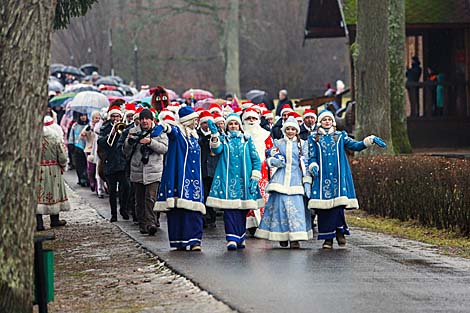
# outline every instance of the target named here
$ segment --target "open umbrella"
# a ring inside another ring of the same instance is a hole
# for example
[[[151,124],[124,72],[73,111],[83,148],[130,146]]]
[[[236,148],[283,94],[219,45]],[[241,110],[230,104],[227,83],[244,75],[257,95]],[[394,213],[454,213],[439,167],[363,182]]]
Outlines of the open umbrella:
[[[258,90],[254,89],[256,90],[251,90],[247,92],[245,96],[247,100],[251,100],[253,103],[257,104],[262,103],[266,104],[267,108],[270,110],[274,109],[274,105],[273,100],[268,94],[267,92],[260,90]]]
[[[209,98],[214,98],[213,94],[210,92],[205,90],[199,89],[190,89],[186,91],[182,94],[182,96],[183,98],[188,99],[193,98],[197,101],[199,100],[203,100]]]
[[[88,63],[90,64],[82,64],[84,65],[80,66],[80,70],[84,72],[87,75],[91,75],[94,71],[98,72],[98,66],[94,64]]]
[[[57,63],[55,64],[51,64],[50,67],[50,72],[51,74],[59,72],[62,72],[65,67],[65,65]]]
[[[49,102],[50,106],[54,107],[55,106],[64,106],[67,99],[70,99],[75,97],[76,95],[76,93],[64,93],[50,99]]]
[[[49,91],[62,92],[64,90],[64,86],[62,85],[60,81],[52,79],[49,79],[48,82],[48,89]]]
[[[66,74],[70,74],[75,76],[82,77],[87,76],[82,71],[77,68],[73,66],[65,66],[62,70],[61,72]]]
[[[72,92],[77,93],[85,91],[95,91],[99,92],[99,90],[96,86],[88,84],[76,83],[78,84],[70,84],[65,87],[65,91],[63,92]]]
[[[74,98],[70,103],[70,108],[71,110],[83,113],[91,113],[96,110],[100,110],[103,108],[109,107],[109,103],[107,97],[101,93],[94,91],[85,91],[77,94]]]
[[[118,82],[114,79],[112,77],[106,76],[108,77],[102,77],[98,79],[93,83],[96,85],[102,85],[115,86],[119,86],[119,82]]]
[[[114,90],[101,90],[101,93],[107,96],[111,96],[122,97],[125,95],[123,91],[116,89]]]

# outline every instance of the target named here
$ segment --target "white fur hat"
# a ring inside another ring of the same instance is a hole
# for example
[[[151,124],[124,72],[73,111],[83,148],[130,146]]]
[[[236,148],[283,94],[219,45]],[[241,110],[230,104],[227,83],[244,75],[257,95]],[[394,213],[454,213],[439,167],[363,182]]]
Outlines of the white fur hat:
[[[293,127],[297,130],[297,134],[301,133],[300,132],[300,129],[298,121],[294,117],[290,116],[289,116],[287,120],[283,123],[282,130],[282,131],[285,136],[285,131],[287,127]]]
[[[232,113],[228,115],[225,121],[225,126],[226,130],[230,121],[237,121],[240,126],[240,130],[243,130],[242,121],[241,123],[240,117],[239,115],[235,113]]]
[[[327,116],[331,118],[333,122],[332,125],[335,126],[336,126],[336,123],[334,115],[331,111],[327,110],[324,110],[319,114],[317,122],[317,126],[319,127],[321,126],[321,122],[323,118],[327,117]]]

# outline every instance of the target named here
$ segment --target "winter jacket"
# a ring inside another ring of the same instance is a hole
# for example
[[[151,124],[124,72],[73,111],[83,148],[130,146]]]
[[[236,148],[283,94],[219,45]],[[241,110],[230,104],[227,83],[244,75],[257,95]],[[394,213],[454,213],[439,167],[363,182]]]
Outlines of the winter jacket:
[[[162,133],[157,137],[151,138],[151,144],[143,145],[138,142],[135,143],[129,142],[129,135],[125,142],[123,149],[124,155],[130,157],[130,181],[136,183],[147,185],[157,181],[161,181],[163,169],[163,158],[168,149],[168,138],[166,134]],[[144,164],[142,161],[142,153],[143,149],[149,149],[149,156],[148,163]],[[142,132],[140,125],[129,130],[129,134],[137,134]],[[150,133],[149,135],[146,137],[150,137]]]

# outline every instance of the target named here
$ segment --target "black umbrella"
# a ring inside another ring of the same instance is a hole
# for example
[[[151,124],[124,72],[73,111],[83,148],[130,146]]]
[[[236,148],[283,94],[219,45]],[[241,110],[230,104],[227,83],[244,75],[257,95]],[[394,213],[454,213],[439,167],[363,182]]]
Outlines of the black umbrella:
[[[50,67],[50,73],[53,74],[57,73],[61,73],[65,67],[65,65],[61,64],[51,64]]]
[[[107,76],[112,79],[113,79],[119,83],[120,84],[124,84],[124,81],[121,77],[117,76]]]
[[[98,79],[93,83],[96,85],[104,85],[117,86],[121,85],[116,80],[109,76],[105,77],[102,77]]]
[[[97,65],[89,63],[90,64],[82,64],[84,65],[80,66],[80,70],[84,72],[87,75],[91,75],[94,71],[98,72],[99,69]]]
[[[267,108],[270,110],[274,109],[274,104],[272,98],[270,97],[269,96],[267,92],[260,90],[250,90],[250,91],[246,93],[246,99],[251,100],[253,103],[257,104],[262,103],[266,104]]]
[[[122,89],[125,93],[126,96],[133,96],[134,94],[134,93],[130,86],[123,84],[121,84],[119,88],[120,89]]]
[[[62,73],[66,74],[70,74],[75,76],[82,77],[87,76],[82,71],[77,68],[73,66],[65,66],[62,71]]]

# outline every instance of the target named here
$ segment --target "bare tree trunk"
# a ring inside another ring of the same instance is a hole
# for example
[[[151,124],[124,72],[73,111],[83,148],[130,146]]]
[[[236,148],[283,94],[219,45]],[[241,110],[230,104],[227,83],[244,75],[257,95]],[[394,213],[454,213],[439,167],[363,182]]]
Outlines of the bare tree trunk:
[[[390,1],[389,14],[389,50],[390,88],[391,116],[391,123],[393,143],[395,153],[411,153],[411,145],[408,137],[405,107],[405,67],[404,63],[405,55],[405,0]]]
[[[239,61],[239,0],[230,0],[229,5],[228,19],[226,31],[227,32],[226,37],[225,47],[226,51],[225,75],[226,91],[232,93],[237,94],[238,97],[240,97],[240,84]]]
[[[377,1],[375,0],[363,0],[357,2],[357,27],[356,50],[357,60],[355,68],[355,79],[357,88],[356,100],[357,98],[356,115],[357,138],[361,139],[370,134],[374,134],[381,137],[388,143],[388,147],[385,153],[393,153],[392,135],[391,134],[390,103],[389,63],[388,18],[388,11],[383,9],[385,3],[387,8],[390,0]],[[366,153],[370,155],[384,152],[383,150],[375,149],[368,149]]]
[[[0,140],[2,144],[0,150],[0,179],[1,183],[0,200],[0,312],[32,312],[33,224],[37,202],[36,193],[37,183],[36,179],[39,159],[42,130],[42,121],[47,104],[47,83],[49,62],[50,40],[56,1],[31,1],[3,0],[0,9],[1,14],[0,25],[0,98],[1,103],[0,118]]]

